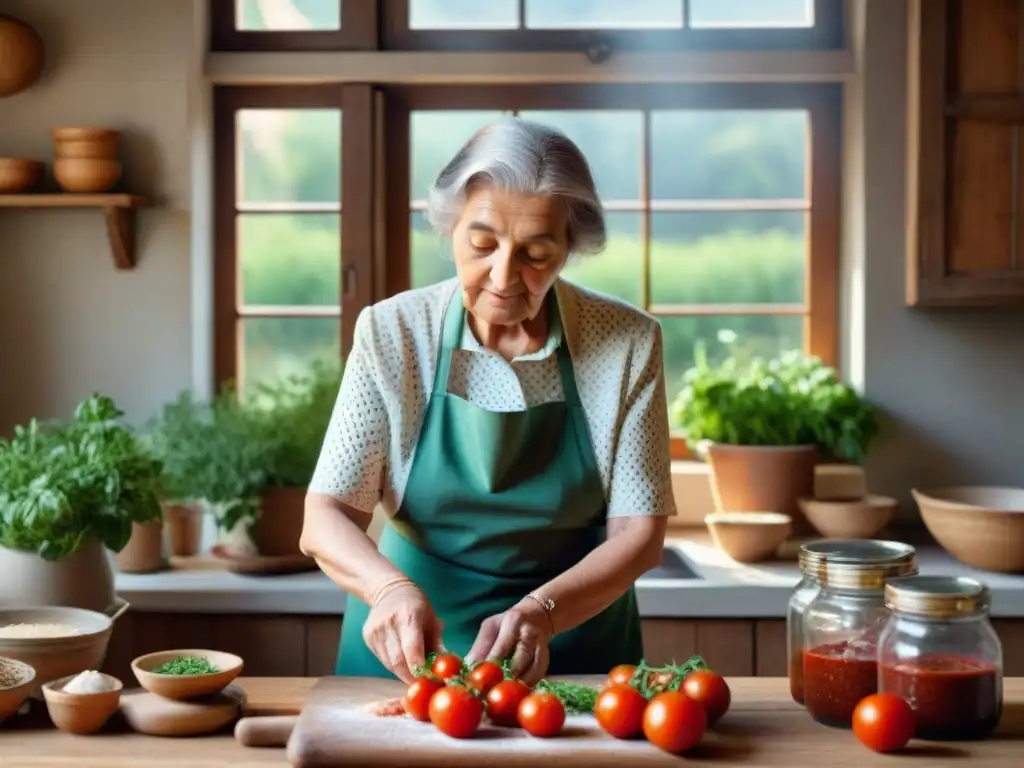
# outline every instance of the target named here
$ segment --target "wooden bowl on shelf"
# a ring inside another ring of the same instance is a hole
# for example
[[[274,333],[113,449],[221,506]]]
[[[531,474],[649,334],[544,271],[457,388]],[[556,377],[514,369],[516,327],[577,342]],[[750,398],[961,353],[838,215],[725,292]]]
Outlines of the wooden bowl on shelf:
[[[875,495],[868,495],[861,498],[845,499],[823,499],[805,498],[800,500],[800,508],[813,527],[824,537],[838,539],[869,539],[876,535],[892,521],[897,511],[897,501],[890,497]]]
[[[767,512],[749,512],[743,511],[715,513],[705,516],[705,522],[716,545],[735,561],[745,563],[760,562],[772,558],[792,531],[793,521],[789,515]]]
[[[57,158],[52,165],[55,179],[63,191],[70,193],[100,193],[105,192],[115,185],[120,178],[122,170],[120,162],[116,160],[89,158]]]
[[[912,494],[919,507],[924,524],[936,541],[956,558],[967,565],[981,570],[1008,573],[1024,573],[1024,488],[984,486],[959,486],[925,490],[912,489]]]
[[[59,127],[52,130],[52,137],[54,144],[54,155],[56,159],[96,159],[117,160],[120,132],[108,129],[87,127]]]
[[[28,191],[36,185],[42,176],[44,166],[42,162],[30,159],[0,157],[0,194],[14,194]]]
[[[156,652],[137,657],[130,665],[141,686],[152,693],[165,698],[182,701],[220,693],[240,674],[243,668],[243,659],[236,655],[224,652],[200,649],[185,649]],[[217,668],[216,672],[205,674],[181,675],[155,673],[158,668],[181,657],[201,657]]]

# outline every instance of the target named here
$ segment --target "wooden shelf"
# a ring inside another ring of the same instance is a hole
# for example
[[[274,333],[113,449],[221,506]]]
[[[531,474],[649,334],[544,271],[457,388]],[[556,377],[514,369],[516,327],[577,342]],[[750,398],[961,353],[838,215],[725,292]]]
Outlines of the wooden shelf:
[[[142,196],[122,193],[102,194],[39,193],[35,194],[0,194],[0,208],[42,209],[47,208],[88,208],[101,209],[104,215],[112,257],[117,270],[132,270],[135,266],[135,216],[137,209],[148,204],[148,200]]]

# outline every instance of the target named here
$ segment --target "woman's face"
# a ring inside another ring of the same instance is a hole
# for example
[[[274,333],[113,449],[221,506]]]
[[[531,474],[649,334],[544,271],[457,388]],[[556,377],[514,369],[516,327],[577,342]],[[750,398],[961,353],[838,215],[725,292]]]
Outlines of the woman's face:
[[[452,233],[453,250],[466,308],[476,319],[492,325],[515,325],[535,317],[542,307],[546,294],[566,262],[568,251],[568,210],[558,198],[547,196],[526,196],[505,192],[490,186],[480,186],[469,193],[461,216]]]

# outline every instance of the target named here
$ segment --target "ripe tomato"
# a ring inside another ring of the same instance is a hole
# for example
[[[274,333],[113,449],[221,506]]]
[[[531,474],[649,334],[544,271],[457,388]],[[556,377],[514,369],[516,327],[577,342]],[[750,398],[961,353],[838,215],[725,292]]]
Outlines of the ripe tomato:
[[[402,702],[406,712],[415,719],[425,722],[429,720],[429,704],[434,694],[439,690],[444,687],[444,683],[432,677],[423,676],[418,678],[410,685]]]
[[[915,713],[909,704],[903,699],[892,694],[882,694],[869,695],[861,700],[853,712],[853,729],[856,736],[865,746],[877,752],[884,753],[903,749],[913,736],[916,725]]]
[[[701,704],[704,708],[709,726],[713,725],[726,713],[731,703],[731,692],[724,678],[709,670],[698,670],[689,674],[683,681],[682,690],[687,696]]]
[[[612,684],[600,692],[596,700],[594,711],[595,718],[606,732],[619,739],[632,739],[642,734],[644,713],[648,701],[636,690],[627,684]]]
[[[462,672],[462,668],[463,664],[461,658],[455,654],[445,653],[437,656],[431,668],[432,673],[437,677],[443,680],[447,680],[458,675]]]
[[[657,695],[649,703],[643,715],[643,733],[652,744],[669,753],[678,754],[687,751],[699,743],[706,728],[707,718],[703,707],[683,693],[674,691],[669,691]]]
[[[446,685],[435,693],[429,702],[429,719],[440,731],[453,738],[467,738],[475,733],[479,726],[484,709],[482,700],[467,689],[457,685]]]
[[[540,692],[527,695],[519,704],[517,715],[519,724],[531,735],[539,737],[549,737],[559,734],[564,724],[566,715],[564,707],[560,699],[552,693]]]
[[[624,685],[629,684],[636,669],[633,665],[622,664],[613,668],[609,674],[608,681],[609,686],[619,684]]]
[[[486,693],[492,688],[504,679],[504,674],[500,666],[496,663],[492,661],[484,661],[473,667],[468,677],[468,681],[469,685],[481,693]]]
[[[530,694],[530,688],[519,680],[505,680],[498,683],[487,692],[486,699],[486,708],[489,719],[497,725],[509,727],[515,727],[519,725],[518,718],[518,708],[523,699]]]

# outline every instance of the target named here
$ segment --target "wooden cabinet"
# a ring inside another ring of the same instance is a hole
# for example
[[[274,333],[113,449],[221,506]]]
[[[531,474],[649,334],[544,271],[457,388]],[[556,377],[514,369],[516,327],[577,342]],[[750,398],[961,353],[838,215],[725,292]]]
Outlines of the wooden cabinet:
[[[342,618],[329,616],[180,614],[130,612],[117,621],[103,670],[120,678],[130,687],[135,684],[130,668],[131,659],[148,652],[178,648],[210,648],[236,653],[245,659],[245,676],[325,676],[333,673]],[[654,619],[645,619],[642,625],[647,662],[656,665],[700,654],[713,669],[726,676],[787,676],[785,620]],[[1006,676],[1024,676],[1024,618],[994,621],[1003,645]]]
[[[1024,0],[909,0],[908,216],[907,301],[913,307],[1024,305],[1024,4]]]

